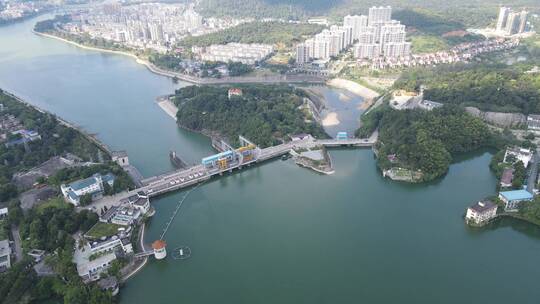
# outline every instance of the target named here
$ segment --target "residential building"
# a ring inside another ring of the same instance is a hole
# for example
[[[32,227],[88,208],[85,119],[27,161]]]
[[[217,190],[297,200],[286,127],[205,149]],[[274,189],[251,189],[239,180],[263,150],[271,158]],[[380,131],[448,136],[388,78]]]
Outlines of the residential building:
[[[506,22],[505,31],[507,35],[512,35],[518,33],[520,21],[520,13],[515,12],[511,12],[508,16]]]
[[[369,8],[368,21],[368,25],[375,25],[384,23],[390,21],[391,19],[392,8],[390,6],[382,7],[384,6],[378,7],[373,7]]]
[[[480,201],[474,205],[468,208],[466,214],[466,218],[467,222],[472,223],[478,225],[484,224],[488,222],[492,219],[496,217],[497,205],[490,201],[486,200],[484,201]]]
[[[524,10],[518,12],[514,12],[511,8],[507,7],[500,7],[496,27],[497,32],[502,33],[509,35],[520,34],[528,31],[528,11]]]
[[[521,202],[527,201],[531,201],[533,199],[533,195],[529,192],[525,190],[513,190],[511,191],[503,191],[499,192],[499,198],[505,205],[505,211],[518,211],[519,206]]]
[[[502,31],[506,29],[506,20],[511,9],[507,7],[503,7],[503,6],[499,8],[499,13],[496,28],[497,31]]]
[[[376,58],[380,56],[381,50],[380,45],[375,43],[360,43],[355,46],[354,50],[354,54],[355,58],[362,59],[367,59]]]
[[[312,52],[311,47],[312,43],[311,45],[307,43],[301,43],[296,46],[296,64],[302,65],[310,61],[310,53]]]
[[[80,204],[80,200],[81,196],[88,194],[92,195],[92,199],[96,199],[101,197],[105,189],[105,184],[107,184],[111,187],[113,186],[115,178],[111,173],[104,175],[96,174],[88,178],[76,181],[66,185],[66,184],[61,185],[61,190],[63,195],[67,201],[77,206]]]
[[[11,266],[11,249],[9,244],[9,240],[5,239],[7,240],[1,240],[0,243],[0,272],[2,272],[10,268]]]
[[[231,43],[224,45],[212,45],[206,48],[204,52],[200,56],[203,61],[236,62],[253,65],[261,61],[271,54],[274,50],[273,45],[259,44],[250,44]]]
[[[504,188],[511,187],[512,185],[513,175],[514,169],[512,168],[508,168],[504,170],[501,176],[500,186]]]
[[[509,147],[511,148],[507,148],[504,157],[503,162],[508,163],[515,163],[520,160],[523,164],[525,168],[527,167],[531,160],[533,156],[533,151],[530,149],[523,148],[519,147]]]
[[[352,28],[352,37],[353,41],[359,39],[359,35],[361,32],[362,28],[367,26],[368,22],[368,17],[364,15],[360,15],[360,16],[356,15],[352,16],[348,15],[344,17],[344,26]]]
[[[230,88],[228,91],[228,99],[230,99],[234,96],[238,96],[239,97],[243,95],[243,93],[242,89],[238,88]]]

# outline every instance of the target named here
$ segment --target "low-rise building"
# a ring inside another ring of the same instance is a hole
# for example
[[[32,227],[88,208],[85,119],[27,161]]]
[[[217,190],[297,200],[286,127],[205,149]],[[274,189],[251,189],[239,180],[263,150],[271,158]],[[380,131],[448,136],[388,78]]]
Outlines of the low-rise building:
[[[77,271],[79,275],[85,282],[94,281],[98,280],[100,278],[100,274],[107,270],[111,267],[112,263],[116,258],[115,252],[110,252],[112,253],[105,254],[96,258],[97,259],[82,261],[84,262],[77,263]]]
[[[511,147],[506,150],[503,162],[508,163],[515,163],[520,160],[523,164],[525,168],[527,167],[533,156],[533,151],[530,149],[523,148],[519,147]]]
[[[263,60],[274,51],[273,45],[257,44],[250,44],[230,43],[225,45],[213,45],[206,47],[205,51],[200,56],[203,61],[222,62],[238,62],[252,65]]]
[[[129,165],[129,160],[128,155],[126,151],[122,150],[123,151],[113,151],[112,154],[112,161],[116,162],[119,165],[123,167]]]
[[[540,131],[540,115],[531,114],[527,116],[527,126],[529,130],[538,131]]]
[[[231,97],[236,96],[242,96],[243,94],[242,90],[238,88],[230,88],[228,91],[228,99],[231,99]]]
[[[2,272],[10,268],[11,266],[11,249],[9,244],[9,240],[5,239],[7,240],[1,240],[0,243],[0,272]]]
[[[92,195],[92,199],[97,199],[101,197],[105,189],[105,183],[112,187],[114,183],[115,177],[110,173],[105,175],[97,174],[85,179],[79,180],[66,185],[66,184],[61,185],[61,190],[63,195],[67,201],[77,206],[80,204],[80,200],[81,196],[88,194]]]
[[[4,218],[8,216],[8,208],[6,207],[4,208],[0,208],[0,219]]]
[[[473,224],[480,225],[484,224],[488,222],[492,219],[496,217],[497,205],[492,202],[488,200],[483,200],[485,201],[480,201],[474,205],[468,208],[466,214],[466,218],[467,222]]]
[[[501,191],[499,194],[499,198],[505,205],[505,211],[518,211],[520,203],[526,201],[530,201],[533,199],[533,195],[529,192],[525,190],[514,190],[510,191]]]

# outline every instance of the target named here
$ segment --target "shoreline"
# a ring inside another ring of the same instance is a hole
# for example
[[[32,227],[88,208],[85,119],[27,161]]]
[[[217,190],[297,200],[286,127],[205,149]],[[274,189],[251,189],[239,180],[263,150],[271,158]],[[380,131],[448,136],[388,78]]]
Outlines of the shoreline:
[[[58,40],[83,49],[114,54],[127,56],[133,58],[137,63],[146,67],[151,72],[163,76],[171,78],[176,78],[181,81],[187,82],[198,85],[226,84],[243,83],[293,83],[316,84],[324,84],[326,79],[317,77],[302,75],[294,75],[290,77],[286,75],[265,76],[261,77],[243,76],[239,76],[216,79],[217,78],[201,78],[167,70],[161,69],[150,62],[139,57],[131,53],[123,51],[112,50],[89,46],[78,43],[52,34],[39,32],[32,30],[33,33],[37,35]]]
[[[176,115],[178,111],[178,109],[174,103],[167,99],[163,100],[158,100],[157,103],[158,105],[165,113],[176,121],[177,121],[177,117]]]
[[[327,85],[333,87],[346,90],[351,93],[355,95],[359,96],[365,99],[365,103],[373,103],[371,102],[381,95],[375,91],[350,80],[339,78],[335,78],[326,82]]]

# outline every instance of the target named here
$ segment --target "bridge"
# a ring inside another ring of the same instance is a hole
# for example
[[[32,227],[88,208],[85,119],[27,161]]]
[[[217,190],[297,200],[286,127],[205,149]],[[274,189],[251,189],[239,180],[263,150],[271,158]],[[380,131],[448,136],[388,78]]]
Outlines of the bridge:
[[[236,157],[224,166],[206,166],[202,164],[195,165],[188,168],[180,169],[143,179],[141,183],[142,186],[125,194],[126,197],[135,194],[140,191],[146,192],[149,197],[154,197],[199,184],[210,179],[214,176],[219,176],[234,170],[239,170],[249,166],[279,157],[287,154],[293,149],[311,149],[319,146],[330,147],[369,147],[373,146],[377,139],[376,131],[370,138],[359,139],[355,138],[339,139],[316,139],[310,136],[300,140],[296,140],[278,145],[261,149],[245,138],[240,136],[240,143],[246,147],[251,147],[251,154],[246,156],[238,152],[242,148],[234,150],[231,146],[224,142],[220,143],[216,142],[212,145],[219,151],[233,151]]]

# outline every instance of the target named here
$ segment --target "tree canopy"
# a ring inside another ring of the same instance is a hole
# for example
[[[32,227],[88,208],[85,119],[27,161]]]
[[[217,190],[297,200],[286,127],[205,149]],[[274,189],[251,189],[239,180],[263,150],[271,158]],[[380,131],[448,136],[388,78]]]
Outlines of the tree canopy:
[[[303,104],[304,92],[289,86],[279,85],[244,85],[239,87],[243,92],[243,96],[233,96],[228,98],[228,87],[198,86],[190,86],[177,90],[174,99],[179,109],[177,113],[178,123],[182,126],[194,130],[212,134],[217,133],[229,139],[234,144],[239,134],[245,136],[259,145],[264,147],[276,144],[281,140],[286,139],[287,135],[297,133],[309,133],[318,137],[327,137],[321,126],[314,122],[306,121],[307,115],[298,108]]]

